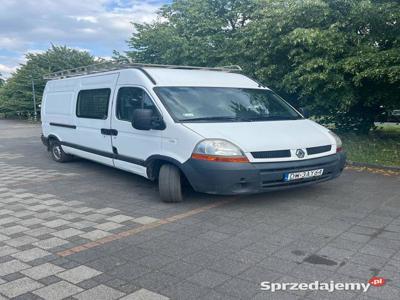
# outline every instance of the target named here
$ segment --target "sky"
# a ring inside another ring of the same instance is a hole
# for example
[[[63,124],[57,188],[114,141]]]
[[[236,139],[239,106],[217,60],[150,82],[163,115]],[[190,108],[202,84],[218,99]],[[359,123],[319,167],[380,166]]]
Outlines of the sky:
[[[156,17],[156,12],[163,4],[171,2],[171,0],[0,0],[0,72],[6,79],[25,59],[25,54],[29,52],[39,53],[49,48],[52,43],[56,45],[65,45],[72,48],[89,51],[94,56],[109,58],[114,50],[123,51],[128,49],[125,41],[129,39],[134,29],[130,22],[143,23],[152,22]]]

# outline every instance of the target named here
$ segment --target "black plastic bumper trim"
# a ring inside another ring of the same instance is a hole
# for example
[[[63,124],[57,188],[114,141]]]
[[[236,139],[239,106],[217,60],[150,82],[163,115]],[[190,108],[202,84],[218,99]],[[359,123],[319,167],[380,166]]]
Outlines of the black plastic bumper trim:
[[[340,175],[344,167],[346,159],[345,152],[335,154],[313,159],[285,162],[255,163],[234,163],[210,162],[190,159],[181,165],[181,169],[195,190],[199,192],[228,195],[261,193],[272,190],[288,189],[299,186],[303,186],[332,179]],[[317,169],[324,168],[324,174],[320,177],[309,179],[293,181],[288,182],[284,181],[284,174],[289,173]]]
[[[61,144],[62,145],[76,149],[90,153],[109,158],[124,161],[138,165],[142,166],[146,166],[146,162],[143,160],[118,154],[116,154],[109,152],[99,150],[79,145],[63,141]]]
[[[50,125],[52,126],[61,127],[73,129],[76,129],[76,126],[74,125],[65,124],[57,123],[52,123],[51,121]]]
[[[42,133],[41,138],[41,140],[44,146],[45,145],[47,147],[49,147],[49,142],[48,138],[46,138]]]
[[[110,158],[114,158],[114,154],[108,152],[95,149],[79,145],[63,141],[62,140],[61,145],[62,145],[73,148],[79,150],[102,156]]]

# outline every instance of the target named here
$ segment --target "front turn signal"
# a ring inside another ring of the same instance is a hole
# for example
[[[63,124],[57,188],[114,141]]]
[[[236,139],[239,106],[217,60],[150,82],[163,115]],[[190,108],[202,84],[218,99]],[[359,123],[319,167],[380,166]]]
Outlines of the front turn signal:
[[[193,153],[191,157],[194,159],[199,160],[210,161],[217,162],[221,162],[240,163],[248,163],[249,161],[246,156],[223,156],[213,155],[201,154]]]

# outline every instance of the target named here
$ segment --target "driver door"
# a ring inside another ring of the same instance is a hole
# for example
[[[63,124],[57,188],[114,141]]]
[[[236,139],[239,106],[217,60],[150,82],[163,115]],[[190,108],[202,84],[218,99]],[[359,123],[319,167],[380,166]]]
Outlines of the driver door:
[[[112,144],[114,155],[114,165],[119,168],[147,177],[145,162],[147,158],[153,154],[157,154],[161,152],[161,130],[138,130],[132,127],[133,114],[133,110],[142,108],[154,110],[154,114],[159,114],[154,102],[144,88],[137,86],[118,86],[116,96],[114,103],[113,114],[111,122],[111,127],[115,133],[112,138]]]

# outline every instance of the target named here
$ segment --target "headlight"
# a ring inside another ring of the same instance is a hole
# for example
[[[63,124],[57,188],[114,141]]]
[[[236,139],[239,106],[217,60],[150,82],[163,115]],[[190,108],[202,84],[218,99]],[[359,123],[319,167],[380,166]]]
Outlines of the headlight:
[[[225,140],[217,139],[207,139],[209,140],[204,140],[197,144],[192,154],[193,159],[213,161],[226,162],[248,162],[248,160],[241,149],[232,143]]]
[[[334,139],[335,139],[336,145],[336,152],[338,152],[342,151],[343,147],[342,149],[342,142],[339,136],[334,133],[335,132],[330,131],[329,132]]]

